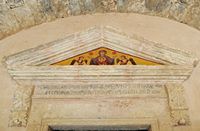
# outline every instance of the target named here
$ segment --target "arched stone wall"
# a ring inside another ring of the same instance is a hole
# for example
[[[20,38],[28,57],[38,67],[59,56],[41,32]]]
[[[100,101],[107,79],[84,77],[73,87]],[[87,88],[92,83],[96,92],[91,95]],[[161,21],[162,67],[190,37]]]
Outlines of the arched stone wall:
[[[120,12],[123,13],[136,13],[152,15],[164,17],[178,21],[189,25],[198,29],[200,29],[200,0],[18,0],[18,2],[12,2],[15,0],[0,0],[0,39],[15,33],[23,29],[36,25],[46,22],[54,20],[58,18],[62,18],[70,16],[79,15],[98,13]]]

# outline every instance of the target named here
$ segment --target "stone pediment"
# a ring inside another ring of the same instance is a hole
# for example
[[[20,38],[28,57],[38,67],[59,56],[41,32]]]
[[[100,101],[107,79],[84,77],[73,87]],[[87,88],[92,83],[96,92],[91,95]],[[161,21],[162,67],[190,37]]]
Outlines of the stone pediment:
[[[147,82],[149,82],[148,80],[168,82],[175,80],[181,82],[187,79],[191,75],[192,69],[198,63],[198,59],[191,54],[180,50],[173,49],[163,45],[149,41],[135,35],[131,36],[131,37],[120,31],[109,26],[96,26],[86,30],[69,35],[65,38],[31,49],[13,55],[6,58],[6,62],[10,75],[16,80],[52,80],[50,81],[61,79],[59,80],[71,81],[77,79],[92,81],[92,79],[105,80],[109,77],[109,80],[116,80],[120,78],[126,70],[128,77],[124,77],[123,79],[131,81],[133,79],[137,82],[141,80],[141,76],[147,78]],[[113,63],[108,66],[87,66],[91,64],[91,60],[93,60],[97,63],[95,59],[99,54],[100,50],[106,50],[106,55],[114,61]],[[84,56],[84,62],[87,61],[87,64],[74,68],[77,64],[78,58]],[[119,62],[123,56],[129,60],[125,67]],[[86,74],[88,78],[85,78]],[[63,65],[65,66],[58,66]]]

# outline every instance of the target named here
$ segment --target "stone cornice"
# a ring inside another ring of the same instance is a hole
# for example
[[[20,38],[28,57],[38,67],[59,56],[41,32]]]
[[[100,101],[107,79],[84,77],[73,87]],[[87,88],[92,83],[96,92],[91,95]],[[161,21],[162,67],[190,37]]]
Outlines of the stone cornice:
[[[59,80],[59,84],[63,84],[77,82],[83,82],[81,83],[90,82],[103,82],[101,81],[107,82],[107,83],[116,81],[120,82],[141,83],[139,82],[146,83],[155,83],[153,82],[160,83],[165,83],[169,82],[176,83],[180,83],[188,79],[192,72],[193,67],[191,66],[178,66],[180,65],[168,66],[161,65],[159,66],[143,66],[139,65],[135,66],[121,66],[117,65],[111,66],[92,66],[87,66],[42,66],[34,67],[28,66],[20,67],[16,67],[8,70],[11,75],[15,80],[26,81],[31,81],[36,83],[44,81],[49,82],[55,81],[58,82]]]

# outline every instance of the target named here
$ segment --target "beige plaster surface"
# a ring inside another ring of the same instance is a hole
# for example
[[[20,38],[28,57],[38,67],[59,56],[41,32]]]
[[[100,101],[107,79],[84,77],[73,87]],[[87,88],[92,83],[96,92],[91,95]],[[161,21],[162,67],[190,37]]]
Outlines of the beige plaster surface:
[[[24,30],[16,34],[6,38],[0,41],[0,59],[2,60],[3,57],[24,50],[35,47],[42,44],[64,37],[71,33],[83,30],[92,26],[97,25],[110,25],[121,30],[129,35],[136,34],[142,36],[147,39],[173,47],[193,52],[200,58],[200,31],[180,23],[172,21],[167,19],[149,16],[134,14],[116,14],[98,14],[92,15],[76,16],[57,20],[53,22],[47,23]],[[14,89],[17,85],[15,83],[8,74],[5,67],[1,62],[0,67],[0,131],[23,131],[27,129],[23,128],[8,128],[8,118],[12,101],[13,93]],[[199,131],[200,129],[200,90],[198,86],[200,83],[200,66],[197,66],[191,78],[186,82],[184,84],[186,92],[186,98],[188,105],[190,109],[190,115],[192,123],[192,129],[189,129],[181,127],[173,128],[177,131],[182,131],[186,130]]]

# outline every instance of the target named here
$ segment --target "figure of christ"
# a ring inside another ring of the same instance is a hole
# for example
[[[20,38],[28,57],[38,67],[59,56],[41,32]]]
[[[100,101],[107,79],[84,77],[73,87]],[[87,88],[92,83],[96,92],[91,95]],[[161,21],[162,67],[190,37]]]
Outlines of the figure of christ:
[[[105,50],[100,50],[98,53],[100,54],[96,57],[91,59],[90,64],[91,65],[114,65],[114,59],[109,57],[110,56],[105,55],[107,54],[107,51]]]

